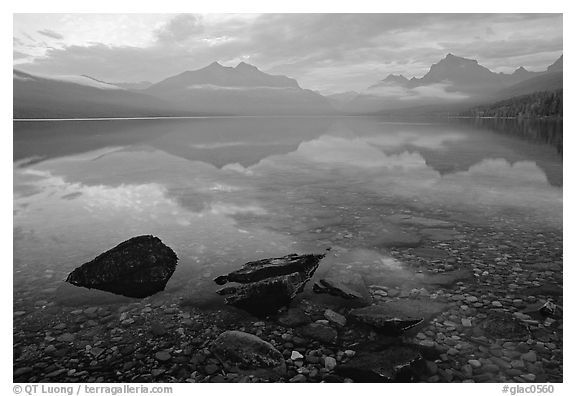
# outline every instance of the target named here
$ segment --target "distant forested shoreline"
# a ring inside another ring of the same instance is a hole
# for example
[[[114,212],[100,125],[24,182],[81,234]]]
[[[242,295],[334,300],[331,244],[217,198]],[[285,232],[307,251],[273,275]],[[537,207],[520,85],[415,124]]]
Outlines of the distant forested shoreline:
[[[461,113],[460,116],[482,118],[536,118],[541,119],[545,118],[554,119],[562,119],[563,115],[563,89],[558,90],[537,92],[531,94],[514,97],[491,104],[487,105],[478,106]]]

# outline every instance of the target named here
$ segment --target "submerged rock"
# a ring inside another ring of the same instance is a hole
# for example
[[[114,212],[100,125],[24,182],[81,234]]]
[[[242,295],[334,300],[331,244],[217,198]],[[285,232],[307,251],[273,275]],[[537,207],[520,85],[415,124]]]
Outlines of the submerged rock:
[[[227,275],[217,277],[214,281],[220,286],[228,282],[247,283],[252,283],[271,278],[296,273],[304,273],[312,275],[318,266],[319,262],[325,255],[319,255],[309,254],[303,255],[291,254],[283,257],[263,259],[246,263],[239,270],[231,272]]]
[[[320,294],[328,294],[350,300],[363,300],[362,294],[354,290],[343,283],[339,281],[332,279],[321,279],[313,285],[313,292]]]
[[[296,327],[307,324],[311,322],[311,320],[303,310],[299,308],[290,308],[284,313],[278,317],[278,322],[282,325],[288,327]]]
[[[426,227],[441,228],[452,227],[455,225],[453,223],[443,220],[438,219],[415,216],[403,214],[396,214],[387,217],[385,221],[405,225],[422,227]]]
[[[414,248],[420,246],[422,242],[422,238],[418,235],[413,233],[407,232],[400,229],[394,228],[390,229],[382,230],[380,231],[379,236],[375,239],[374,244],[375,246],[387,248]]]
[[[386,334],[395,335],[399,335],[411,328],[419,324],[423,321],[423,318],[398,317],[386,311],[381,313],[374,309],[369,312],[351,312],[351,317],[360,322],[371,326]],[[372,308],[371,306],[366,308]]]
[[[286,374],[286,366],[284,358],[281,352],[276,349],[273,345],[252,334],[239,331],[226,331],[214,340],[210,348],[213,353],[227,370],[234,370],[246,375],[256,375],[262,377],[277,378]]]
[[[218,277],[214,281],[220,285],[230,282],[244,283],[242,285],[226,287],[217,291],[218,294],[227,296],[225,300],[226,304],[238,307],[256,315],[265,315],[276,312],[280,308],[289,304],[297,294],[303,291],[305,285],[310,279],[316,270],[324,254],[314,254],[300,255],[292,254],[283,257],[266,259],[245,263],[242,268],[227,275]]]
[[[396,301],[391,301],[362,308],[352,310],[349,314],[351,318],[357,321],[371,326],[384,333],[392,335],[398,335],[441,312],[445,309],[446,304],[422,299],[403,299]]]
[[[548,301],[538,310],[540,314],[546,317],[554,318],[556,314],[557,305],[552,302],[552,301]]]
[[[299,329],[302,336],[313,339],[325,344],[335,344],[338,334],[336,330],[329,326],[323,324],[317,323],[312,323]]]
[[[132,238],[124,242],[77,268],[68,275],[66,282],[78,286],[110,292],[129,297],[144,298],[163,290],[175,270],[178,258],[172,249],[165,245],[159,238],[149,235],[145,235]]]
[[[412,347],[403,345],[395,345],[380,351],[374,352],[361,352],[357,354],[349,361],[343,364],[336,366],[336,372],[340,375],[350,378],[357,382],[412,382],[414,379],[414,368],[422,359],[420,352],[416,349]]]
[[[324,317],[329,321],[343,327],[346,325],[346,318],[342,315],[329,309],[326,309],[324,313]]]
[[[495,311],[489,313],[486,319],[480,322],[479,326],[476,327],[475,330],[485,336],[495,339],[502,339],[524,341],[528,339],[530,335],[530,332],[527,326],[512,315],[506,312],[501,312]]]

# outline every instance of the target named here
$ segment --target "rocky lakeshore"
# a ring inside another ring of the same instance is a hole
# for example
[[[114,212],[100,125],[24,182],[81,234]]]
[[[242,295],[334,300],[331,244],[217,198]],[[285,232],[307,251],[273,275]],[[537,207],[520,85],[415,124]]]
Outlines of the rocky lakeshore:
[[[47,290],[41,299],[33,288],[14,294],[14,382],[432,382],[562,382],[563,359],[562,282],[562,233],[543,229],[539,232],[506,226],[468,226],[463,222],[457,225],[438,222],[424,225],[423,240],[407,234],[385,247],[391,258],[402,263],[410,278],[391,280],[385,276],[361,277],[363,262],[332,264],[329,273],[322,272],[322,262],[312,281],[322,292],[314,293],[312,283],[287,306],[276,313],[256,317],[236,308],[223,305],[208,309],[188,305],[178,294],[162,293],[139,300],[130,299],[95,305],[86,302],[70,306],[53,301],[54,290]],[[392,308],[402,317],[419,319],[395,333],[382,326],[382,312],[390,313]],[[331,253],[337,258],[346,255],[359,241],[351,230],[336,239]],[[43,274],[37,278],[38,286],[52,274]],[[547,302],[555,308],[551,312],[541,309]]]

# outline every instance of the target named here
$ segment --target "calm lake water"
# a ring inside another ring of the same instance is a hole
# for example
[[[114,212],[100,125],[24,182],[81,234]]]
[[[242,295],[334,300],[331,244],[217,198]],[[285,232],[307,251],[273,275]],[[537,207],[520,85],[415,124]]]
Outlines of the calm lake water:
[[[402,264],[387,254],[387,242],[397,236],[425,236],[435,224],[422,220],[406,224],[399,220],[410,218],[441,220],[456,225],[525,228],[537,231],[562,232],[562,128],[559,124],[506,121],[387,122],[376,118],[262,118],[228,119],[37,122],[14,122],[14,288],[15,306],[27,300],[49,302],[57,298],[63,280],[71,270],[130,237],[152,233],[175,250],[181,261],[165,293],[186,296],[213,295],[212,278],[251,260],[302,252],[320,252],[329,246],[343,249],[334,259],[344,265],[363,268],[368,279],[380,269],[401,271]]]

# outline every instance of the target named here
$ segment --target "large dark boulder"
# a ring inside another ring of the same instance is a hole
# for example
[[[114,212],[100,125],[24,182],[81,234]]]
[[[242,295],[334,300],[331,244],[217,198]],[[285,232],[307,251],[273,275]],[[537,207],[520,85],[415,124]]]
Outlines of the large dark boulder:
[[[218,294],[226,296],[225,303],[245,310],[259,316],[274,313],[291,302],[297,294],[303,291],[305,285],[310,279],[318,267],[320,260],[326,255],[320,254],[314,254],[300,255],[293,254],[283,257],[266,259],[245,263],[242,268],[227,275],[218,277],[214,281],[220,285],[230,282],[242,283],[241,285],[231,286],[218,290]]]
[[[176,267],[178,258],[174,251],[163,243],[159,238],[149,235],[145,235],[132,238],[124,242],[77,268],[68,275],[66,282],[90,289],[97,289],[129,297],[143,298],[154,294],[165,289],[166,284],[174,272]]]
[[[262,377],[274,379],[286,374],[286,365],[282,353],[269,343],[252,334],[239,331],[226,331],[214,340],[210,347],[211,351],[220,361],[226,370],[235,371],[248,375],[255,375]]]

